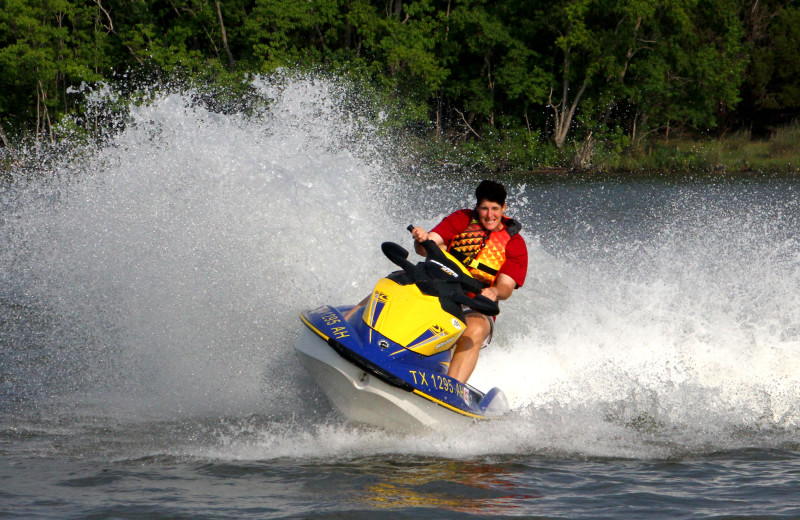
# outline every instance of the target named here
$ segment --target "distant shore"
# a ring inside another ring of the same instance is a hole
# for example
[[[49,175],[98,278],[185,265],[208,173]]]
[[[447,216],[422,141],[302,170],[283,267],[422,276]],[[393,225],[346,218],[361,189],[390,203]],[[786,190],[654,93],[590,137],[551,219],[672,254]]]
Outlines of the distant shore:
[[[400,160],[409,167],[437,171],[443,168],[503,177],[510,176],[538,177],[544,179],[584,179],[616,177],[731,177],[800,176],[800,121],[774,128],[768,137],[755,137],[741,130],[722,137],[681,137],[669,140],[656,137],[633,145],[619,140],[598,138],[590,141],[568,143],[560,149],[545,138],[529,139],[518,133],[501,134],[485,140],[450,140],[425,134],[412,136],[401,131],[396,134],[403,150]],[[75,134],[62,140],[36,142],[30,137],[20,143],[0,142],[0,184],[10,184],[21,175],[28,176],[47,171],[47,164],[64,156],[64,152],[96,139],[84,132]]]
[[[744,130],[721,137],[683,137],[669,140],[654,138],[634,145],[601,139],[580,143],[573,143],[560,149],[547,142],[502,137],[478,142],[446,143],[437,142],[433,139],[419,139],[414,146],[424,160],[431,163],[462,166],[463,168],[504,175],[524,175],[548,177],[561,177],[663,175],[755,176],[772,175],[800,175],[800,123],[796,122],[775,128],[768,137],[754,137]]]

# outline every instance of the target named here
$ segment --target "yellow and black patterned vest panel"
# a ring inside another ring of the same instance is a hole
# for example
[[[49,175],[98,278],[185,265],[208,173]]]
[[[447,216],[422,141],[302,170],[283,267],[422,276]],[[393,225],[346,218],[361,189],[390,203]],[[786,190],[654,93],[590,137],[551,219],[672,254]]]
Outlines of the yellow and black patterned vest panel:
[[[506,260],[506,253],[505,246],[511,237],[506,229],[487,234],[478,221],[473,219],[464,231],[452,239],[448,251],[458,259],[467,267],[474,278],[488,285],[493,285],[500,269]]]

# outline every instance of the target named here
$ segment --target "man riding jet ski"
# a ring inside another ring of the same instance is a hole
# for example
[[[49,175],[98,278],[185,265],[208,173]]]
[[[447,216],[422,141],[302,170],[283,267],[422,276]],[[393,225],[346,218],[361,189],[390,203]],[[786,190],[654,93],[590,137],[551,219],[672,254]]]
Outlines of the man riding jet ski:
[[[507,192],[501,183],[484,179],[475,190],[476,204],[474,208],[455,211],[446,217],[429,232],[419,227],[411,229],[417,253],[425,255],[420,243],[429,239],[450,253],[469,270],[470,275],[485,284],[480,293],[494,301],[506,300],[524,284],[527,272],[528,256],[525,240],[519,233],[521,224],[505,215]],[[448,375],[463,382],[467,382],[477,363],[480,351],[491,342],[495,322],[480,313],[466,313],[466,329],[456,344]]]
[[[371,295],[363,306],[324,306],[300,313],[304,325],[296,345],[298,358],[335,406],[350,420],[393,429],[414,429],[420,427],[439,427],[503,415],[510,409],[502,391],[495,387],[485,394],[447,374],[453,348],[466,327],[465,310],[493,317],[500,312],[497,303],[479,294],[485,285],[471,277],[467,268],[431,240],[420,243],[426,254],[425,260],[415,265],[407,260],[408,252],[399,245],[389,242],[382,244],[383,253],[402,269],[378,281]]]

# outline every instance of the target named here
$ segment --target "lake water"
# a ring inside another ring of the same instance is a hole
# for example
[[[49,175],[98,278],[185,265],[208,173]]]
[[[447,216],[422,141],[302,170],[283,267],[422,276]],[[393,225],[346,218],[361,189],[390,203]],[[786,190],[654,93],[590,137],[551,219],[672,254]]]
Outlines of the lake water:
[[[378,251],[383,240],[408,244],[408,223],[431,227],[451,210],[471,205],[476,175],[414,167],[415,156],[361,119],[341,85],[301,78],[282,81],[255,80],[254,87],[272,103],[245,116],[206,111],[191,93],[156,92],[152,105],[132,110],[124,130],[100,145],[11,171],[18,181],[0,191],[0,517],[22,518],[798,518],[800,508],[800,182],[792,178],[584,179],[531,177],[508,180],[510,214],[522,222],[530,254],[528,281],[502,308],[493,345],[484,351],[471,383],[480,388],[503,387],[514,412],[506,419],[456,430],[407,435],[349,425],[338,416],[293,356],[299,310],[325,303],[338,305],[360,300],[392,266]],[[89,93],[100,109],[110,93]]]

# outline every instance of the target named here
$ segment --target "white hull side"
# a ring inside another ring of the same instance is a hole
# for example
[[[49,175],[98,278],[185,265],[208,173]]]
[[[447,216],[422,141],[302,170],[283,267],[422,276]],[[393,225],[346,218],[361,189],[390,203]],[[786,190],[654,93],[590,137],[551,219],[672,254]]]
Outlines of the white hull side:
[[[310,374],[337,409],[348,419],[393,430],[418,430],[422,428],[437,428],[471,424],[474,419],[461,415],[411,392],[392,386],[369,374],[344,359],[336,352],[318,335],[306,327],[302,327],[295,349],[301,363]]]

